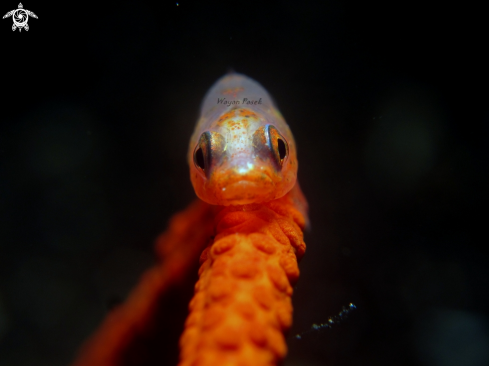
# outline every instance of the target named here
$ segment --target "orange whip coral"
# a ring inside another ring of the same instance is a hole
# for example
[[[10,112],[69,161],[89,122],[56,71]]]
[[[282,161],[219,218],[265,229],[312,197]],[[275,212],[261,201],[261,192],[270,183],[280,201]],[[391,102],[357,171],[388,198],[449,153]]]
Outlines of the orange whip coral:
[[[123,364],[124,350],[133,340],[138,332],[143,332],[157,311],[157,299],[171,287],[178,284],[196,261],[201,250],[199,276],[180,343],[180,366],[215,365],[277,365],[285,356],[287,351],[284,336],[292,321],[291,288],[299,276],[298,261],[306,251],[302,232],[307,223],[307,204],[296,179],[298,166],[295,143],[290,130],[263,87],[248,77],[233,73],[223,77],[208,91],[202,106],[201,115],[191,139],[188,154],[192,184],[200,200],[172,218],[168,229],[157,241],[156,250],[161,263],[146,272],[125,303],[111,312],[100,328],[85,345],[74,366],[113,366]]]

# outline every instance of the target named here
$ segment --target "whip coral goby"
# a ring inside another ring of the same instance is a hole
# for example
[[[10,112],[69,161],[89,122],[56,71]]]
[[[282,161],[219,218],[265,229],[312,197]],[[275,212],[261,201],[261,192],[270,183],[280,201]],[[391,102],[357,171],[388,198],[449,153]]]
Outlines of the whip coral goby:
[[[208,92],[202,105],[201,115],[190,141],[188,157],[192,184],[199,199],[186,209],[173,217],[167,231],[158,238],[155,249],[161,262],[145,273],[126,301],[110,313],[100,328],[86,343],[74,365],[79,366],[124,365],[125,350],[159,313],[158,299],[184,278],[201,251],[199,275],[180,342],[180,366],[215,365],[276,365],[286,356],[285,334],[292,322],[291,288],[299,276],[298,261],[306,251],[302,232],[307,223],[307,204],[297,181],[298,166],[295,143],[291,131],[264,88],[248,77],[234,73],[222,77]]]

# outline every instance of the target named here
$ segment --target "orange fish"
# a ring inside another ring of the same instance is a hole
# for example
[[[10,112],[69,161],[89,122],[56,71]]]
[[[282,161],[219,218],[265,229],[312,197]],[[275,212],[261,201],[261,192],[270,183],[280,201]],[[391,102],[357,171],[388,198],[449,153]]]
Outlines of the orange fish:
[[[306,251],[302,233],[307,224],[307,204],[297,181],[298,164],[295,143],[291,131],[265,89],[255,81],[243,75],[231,73],[218,80],[204,98],[199,119],[189,145],[188,159],[192,184],[199,199],[186,209],[173,217],[167,231],[157,239],[156,249],[160,262],[145,273],[124,304],[115,309],[109,314],[100,328],[85,345],[74,365],[79,366],[122,366],[124,350],[148,325],[158,311],[158,299],[173,286],[181,281],[201,252],[199,276],[180,343],[180,366],[209,365],[276,365],[286,356],[285,334],[292,322],[291,288],[299,276],[298,261]]]

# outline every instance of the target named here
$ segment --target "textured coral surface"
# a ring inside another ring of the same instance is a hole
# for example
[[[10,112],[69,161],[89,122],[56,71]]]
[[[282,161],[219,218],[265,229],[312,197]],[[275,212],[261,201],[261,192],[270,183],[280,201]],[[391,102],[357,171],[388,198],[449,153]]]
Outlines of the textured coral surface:
[[[305,252],[302,230],[306,224],[306,203],[297,185],[289,194],[277,200],[262,204],[223,207],[209,205],[199,200],[172,218],[168,230],[157,239],[156,250],[160,262],[145,273],[126,301],[109,314],[99,329],[84,346],[73,366],[118,366],[130,364],[143,364],[145,349],[149,348],[148,331],[156,323],[155,319],[168,319],[168,309],[162,307],[160,299],[186,278],[201,252],[199,278],[195,286],[195,294],[189,305],[190,310],[180,342],[181,351],[180,355],[181,365],[275,365],[287,354],[284,333],[292,323],[291,287],[299,276],[297,261]]]
[[[203,252],[200,261],[199,279],[195,287],[195,294],[189,306],[190,313],[185,324],[185,330],[180,340],[181,350],[181,366],[194,365],[273,365],[283,359],[287,350],[283,333],[290,328],[292,321],[292,307],[291,302],[292,286],[299,277],[297,258],[302,256],[305,250],[302,233],[304,218],[294,206],[293,192],[285,197],[266,204],[253,204],[241,206],[230,206],[222,209],[217,215],[215,221],[216,234],[214,240]]]

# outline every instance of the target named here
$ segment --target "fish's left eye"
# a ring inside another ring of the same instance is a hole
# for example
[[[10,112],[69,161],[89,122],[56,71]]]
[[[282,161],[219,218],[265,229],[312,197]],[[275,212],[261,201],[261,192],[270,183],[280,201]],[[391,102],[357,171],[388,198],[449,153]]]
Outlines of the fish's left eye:
[[[273,125],[266,125],[256,130],[253,136],[253,146],[256,154],[263,159],[269,159],[273,161],[277,169],[281,169],[289,153],[289,148],[286,140]]]
[[[285,142],[280,138],[278,138],[277,141],[279,157],[282,163],[285,158],[287,154],[287,148]]]

